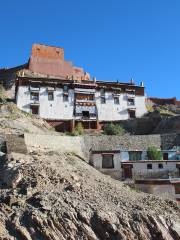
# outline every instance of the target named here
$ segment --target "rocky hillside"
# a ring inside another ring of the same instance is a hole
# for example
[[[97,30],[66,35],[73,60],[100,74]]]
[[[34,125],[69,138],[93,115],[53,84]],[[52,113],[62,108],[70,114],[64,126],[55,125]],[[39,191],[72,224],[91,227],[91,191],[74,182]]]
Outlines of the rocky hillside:
[[[11,134],[9,133],[16,134],[23,134],[24,132],[31,133],[43,133],[53,131],[52,127],[45,121],[40,118],[37,116],[20,111],[14,103],[10,102],[11,103],[6,102],[2,104],[0,104],[0,133],[7,134]]]
[[[135,191],[126,186],[122,183],[102,174],[90,166],[82,159],[72,154],[67,154],[51,152],[45,154],[35,151],[29,154],[10,153],[4,161],[1,161],[1,174],[0,207],[0,239],[12,240],[16,239],[21,240],[51,240],[70,239],[74,240],[81,239],[91,240],[100,239],[128,240],[135,239],[144,240],[148,239],[157,240],[176,240],[180,239],[180,210],[175,202]]]

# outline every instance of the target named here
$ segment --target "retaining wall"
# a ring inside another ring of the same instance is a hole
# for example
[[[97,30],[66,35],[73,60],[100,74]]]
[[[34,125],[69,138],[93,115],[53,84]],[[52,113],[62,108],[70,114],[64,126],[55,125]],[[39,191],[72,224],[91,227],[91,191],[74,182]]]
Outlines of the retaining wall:
[[[29,151],[31,151],[38,148],[47,151],[73,152],[83,157],[88,161],[89,161],[91,150],[98,150],[96,151],[105,150],[122,150],[120,149],[127,150],[141,150],[145,149],[146,151],[149,146],[153,145],[159,148],[161,147],[166,150],[171,149],[175,145],[180,145],[179,135],[174,134],[158,135],[160,134],[152,135],[140,135],[108,136],[103,135],[97,136],[91,136],[89,135],[72,137],[72,136],[53,135],[43,134],[33,134],[25,133],[25,142]]]

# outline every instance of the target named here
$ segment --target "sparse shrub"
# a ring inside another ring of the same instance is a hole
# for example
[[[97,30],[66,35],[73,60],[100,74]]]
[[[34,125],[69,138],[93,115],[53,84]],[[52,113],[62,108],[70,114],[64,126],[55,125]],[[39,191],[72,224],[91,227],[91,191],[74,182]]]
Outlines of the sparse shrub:
[[[4,104],[5,102],[6,104],[6,95],[5,90],[2,84],[0,84],[0,103]]]
[[[76,136],[85,134],[84,133],[84,129],[82,123],[78,123],[74,129],[70,134],[72,136]]]
[[[158,148],[154,146],[150,146],[149,148],[148,146],[147,155],[149,160],[162,160],[162,152],[161,151],[157,149]]]
[[[109,123],[105,125],[104,130],[104,134],[109,135],[123,135],[125,131],[124,130],[122,127],[116,124],[110,123]]]

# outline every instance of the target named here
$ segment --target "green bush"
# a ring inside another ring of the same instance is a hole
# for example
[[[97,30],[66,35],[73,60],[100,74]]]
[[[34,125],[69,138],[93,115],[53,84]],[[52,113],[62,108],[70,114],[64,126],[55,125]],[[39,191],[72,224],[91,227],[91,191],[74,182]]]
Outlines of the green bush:
[[[82,123],[79,122],[71,133],[70,135],[74,136],[83,135],[84,133],[84,129]]]
[[[110,123],[109,123],[105,125],[104,130],[104,134],[109,135],[123,135],[124,133],[124,129],[120,126],[116,124]]]
[[[159,150],[154,146],[150,146],[149,148],[148,146],[147,155],[149,160],[162,160],[162,152]]]

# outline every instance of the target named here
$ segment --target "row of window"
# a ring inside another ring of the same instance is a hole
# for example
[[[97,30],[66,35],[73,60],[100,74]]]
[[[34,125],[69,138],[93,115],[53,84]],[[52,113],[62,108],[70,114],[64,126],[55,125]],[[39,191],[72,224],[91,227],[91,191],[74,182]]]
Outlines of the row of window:
[[[31,92],[30,99],[34,101],[39,101],[39,92]],[[52,91],[48,91],[48,99],[49,101],[53,101],[54,99],[54,92]],[[63,97],[63,101],[66,102],[68,101],[68,94],[65,94],[64,92]]]
[[[114,164],[113,155],[109,154],[103,154],[102,157],[102,168],[106,168],[106,169],[110,168],[114,168]],[[159,163],[158,165],[158,169],[163,169],[164,167],[162,163]],[[152,164],[150,163],[147,164],[147,169],[152,169]]]
[[[31,92],[31,100],[38,101],[39,99],[39,92]],[[48,99],[49,101],[53,101],[54,99],[54,92],[52,91],[48,91]],[[134,106],[135,104],[134,98],[128,98],[128,106]],[[64,91],[63,97],[63,101],[66,101],[64,102],[68,101],[68,91],[67,93],[65,92]],[[116,105],[120,104],[119,98],[118,96],[114,96],[114,104],[118,104]],[[101,96],[101,104],[105,104],[106,103],[106,99],[105,96]]]
[[[159,163],[158,166],[159,169],[163,169],[164,167],[162,163]],[[147,164],[147,169],[152,169],[152,164],[150,163],[151,164]]]

